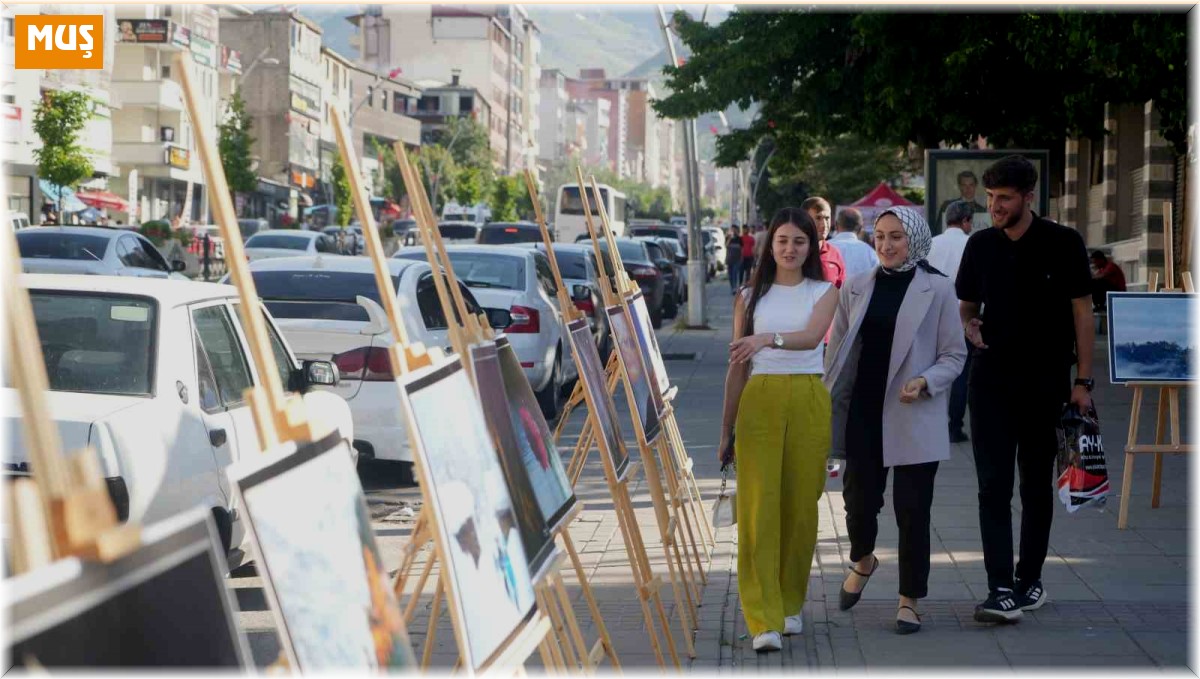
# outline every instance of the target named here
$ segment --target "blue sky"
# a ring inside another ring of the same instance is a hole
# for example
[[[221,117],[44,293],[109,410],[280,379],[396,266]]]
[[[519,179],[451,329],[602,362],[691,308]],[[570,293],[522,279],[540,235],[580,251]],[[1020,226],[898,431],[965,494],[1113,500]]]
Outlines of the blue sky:
[[[1115,323],[1113,341],[1117,344],[1169,341],[1184,346],[1190,346],[1196,342],[1189,338],[1189,322],[1192,317],[1189,307],[1194,301],[1189,298],[1164,296],[1160,298],[1116,298],[1113,303],[1114,319]]]

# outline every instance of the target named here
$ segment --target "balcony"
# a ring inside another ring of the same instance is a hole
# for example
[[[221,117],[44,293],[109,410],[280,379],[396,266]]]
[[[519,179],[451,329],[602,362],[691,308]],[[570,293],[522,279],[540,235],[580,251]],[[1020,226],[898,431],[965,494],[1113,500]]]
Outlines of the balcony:
[[[112,81],[112,96],[114,100],[113,105],[121,108],[132,107],[147,107],[180,112],[184,110],[181,88],[178,83],[172,80],[140,81],[116,81]]]
[[[187,149],[171,143],[157,142],[123,142],[117,141],[112,144],[112,158],[122,165],[155,166],[167,166],[172,163],[176,169],[186,170],[190,165],[190,154]],[[168,155],[173,148],[175,153]]]

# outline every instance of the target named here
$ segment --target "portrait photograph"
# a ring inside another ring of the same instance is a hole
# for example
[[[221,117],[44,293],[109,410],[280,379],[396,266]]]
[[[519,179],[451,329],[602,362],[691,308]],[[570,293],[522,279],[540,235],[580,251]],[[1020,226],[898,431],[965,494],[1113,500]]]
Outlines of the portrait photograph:
[[[1043,180],[1049,165],[1049,152],[1045,150],[938,150],[926,151],[926,217],[932,231],[936,235],[945,231],[945,212],[954,201],[963,200],[971,204],[974,211],[971,229],[976,230],[991,227],[991,218],[988,212],[986,195],[983,183],[983,174],[991,164],[1009,155],[1022,155],[1029,159],[1038,171],[1039,180],[1034,189],[1035,199],[1031,209],[1038,215],[1045,216],[1049,206],[1049,185]]]
[[[651,382],[654,378],[646,365],[636,331],[630,319],[621,305],[615,305],[607,309],[612,333],[616,341],[620,362],[629,380],[634,403],[630,404],[631,413],[639,424],[646,443],[652,443],[656,438],[660,430],[659,414],[661,410],[659,395]]]
[[[644,297],[640,291],[629,297],[628,306],[635,319],[635,325],[646,364],[652,366],[660,395],[665,395],[670,387],[669,379]]]

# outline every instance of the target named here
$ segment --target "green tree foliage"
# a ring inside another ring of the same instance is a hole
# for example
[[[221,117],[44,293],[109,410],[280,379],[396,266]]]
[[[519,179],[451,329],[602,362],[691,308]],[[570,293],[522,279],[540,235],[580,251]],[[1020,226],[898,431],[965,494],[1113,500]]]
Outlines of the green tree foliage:
[[[389,144],[381,143],[376,137],[370,137],[371,148],[376,157],[381,159],[380,171],[377,177],[377,195],[388,198],[397,202],[401,201],[407,194],[397,158],[393,147]]]
[[[519,178],[510,176],[500,176],[495,178],[493,183],[491,209],[493,221],[504,222],[517,220],[518,216],[517,210],[521,192],[527,193],[527,189]]]
[[[334,206],[337,210],[336,223],[343,227],[349,224],[353,211],[352,191],[345,166],[344,167],[340,153],[335,158],[331,170],[331,174]]]
[[[58,212],[62,212],[62,187],[76,187],[79,182],[92,176],[93,166],[78,137],[92,115],[92,98],[83,92],[66,90],[49,90],[36,106],[33,123],[35,132],[41,140],[42,146],[34,151],[39,176],[60,189]]]
[[[460,205],[474,205],[480,202],[486,202],[488,195],[485,173],[482,169],[474,166],[459,167],[454,174],[452,189],[454,200]]]
[[[218,148],[229,189],[232,195],[249,193],[257,190],[257,177],[252,168],[252,149],[255,139],[251,134],[252,120],[246,111],[244,99],[240,96],[240,90],[235,90],[230,99],[224,120],[218,124]]]

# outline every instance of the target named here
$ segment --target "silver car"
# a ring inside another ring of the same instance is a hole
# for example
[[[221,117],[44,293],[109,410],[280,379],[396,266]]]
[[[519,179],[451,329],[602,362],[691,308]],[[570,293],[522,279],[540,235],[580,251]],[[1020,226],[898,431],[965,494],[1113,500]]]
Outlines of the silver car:
[[[248,261],[271,258],[310,255],[325,253],[333,254],[337,252],[336,241],[321,232],[285,229],[274,229],[258,232],[245,241],[245,252]]]
[[[126,230],[98,227],[48,226],[20,230],[16,235],[24,273],[105,275],[156,278],[181,278],[186,265],[183,261],[175,260],[169,263],[151,241],[138,233]]]

